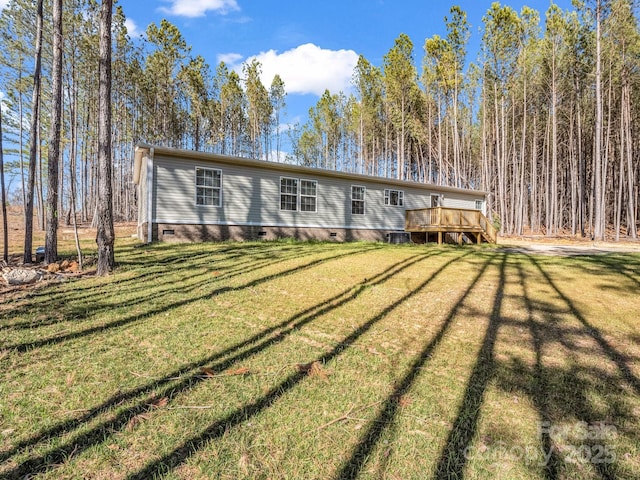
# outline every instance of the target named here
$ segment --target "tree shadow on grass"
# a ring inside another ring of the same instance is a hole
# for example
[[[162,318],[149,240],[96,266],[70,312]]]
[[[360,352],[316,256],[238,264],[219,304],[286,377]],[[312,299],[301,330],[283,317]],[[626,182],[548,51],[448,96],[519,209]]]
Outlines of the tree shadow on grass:
[[[513,323],[501,313],[506,280],[506,256],[502,256],[499,282],[488,327],[474,368],[468,381],[461,405],[434,472],[434,479],[464,478],[468,451],[477,433],[480,412],[489,383],[495,379],[506,391],[521,390],[531,397],[539,415],[540,449],[544,457],[541,464],[528,463],[532,467],[538,466],[547,480],[559,478],[562,465],[559,447],[552,437],[554,422],[573,418],[588,425],[596,424],[604,418],[591,404],[589,394],[602,388],[602,383],[606,384],[609,413],[621,423],[634,421],[634,416],[623,399],[630,394],[619,383],[619,377],[603,370],[576,368],[570,370],[544,366],[542,357],[549,335],[561,342],[570,351],[593,355],[597,353],[573,342],[572,337],[579,335],[588,335],[594,339],[606,356],[617,365],[622,377],[635,389],[636,378],[626,363],[630,360],[612,348],[598,331],[594,329],[533,257],[525,257],[537,266],[543,277],[584,327],[560,327],[559,317],[567,312],[553,302],[542,304],[534,302],[529,291],[529,282],[521,265],[517,263],[520,282],[524,292],[524,304],[528,315],[527,323],[532,340],[535,359],[534,367],[526,367],[516,361],[510,368],[495,359],[494,352],[500,326]],[[451,312],[437,335],[425,348],[385,403],[378,417],[374,420],[351,456],[334,478],[339,479],[358,478],[385,429],[392,427],[399,408],[399,400],[407,392],[459,309],[482,273],[480,272]],[[614,463],[595,463],[595,468],[603,479],[617,478],[619,472]],[[546,319],[544,325],[535,320],[535,314],[541,311]],[[594,453],[600,453],[601,445],[594,445]],[[512,377],[517,378],[521,383],[514,386]],[[509,370],[511,374],[505,377],[505,370]]]
[[[387,397],[377,417],[372,421],[348,460],[344,463],[340,470],[334,478],[338,480],[355,479],[360,474],[373,450],[380,440],[384,432],[394,424],[399,408],[401,398],[409,391],[426,363],[450,328],[452,323],[463,306],[466,299],[484,274],[493,259],[489,258],[484,263],[474,278],[452,308],[435,336],[427,343],[409,369],[406,375],[399,381],[391,394]]]
[[[208,372],[223,372],[238,362],[242,361],[281,342],[296,330],[338,307],[354,300],[368,287],[382,283],[413,265],[426,259],[436,253],[416,255],[390,267],[368,280],[299,313],[275,326],[269,328],[242,342],[200,361],[189,365],[169,374],[164,378],[113,397],[106,402],[96,407],[79,418],[64,422],[17,445],[11,451],[1,454],[0,461],[3,461],[23,450],[50,438],[68,433],[103,413],[143,394],[148,394],[159,387],[165,387],[163,390],[118,413],[114,418],[78,435],[66,444],[38,457],[26,461],[7,473],[10,478],[18,478],[28,474],[53,468],[55,464],[63,461],[72,453],[76,454],[96,444],[102,443],[105,438],[124,428],[134,416],[147,412],[155,399],[164,397],[173,398],[192,389],[207,378],[200,371],[204,366],[208,366]],[[296,377],[296,383],[306,375],[302,374],[288,378],[287,383]],[[234,353],[234,355],[213,365],[209,363]],[[266,407],[265,401],[258,401],[260,409]],[[254,407],[249,406],[241,410],[249,413]],[[181,455],[175,453],[175,459]],[[144,475],[138,478],[149,478]]]
[[[209,442],[221,436],[230,429],[239,426],[272,405],[303,381],[307,376],[309,372],[299,371],[290,375],[283,381],[271,389],[259,399],[236,410],[223,418],[212,424],[198,435],[190,439],[166,455],[135,473],[128,476],[128,480],[154,478],[174,469],[200,450]],[[336,345],[332,350],[318,357],[313,361],[325,364],[336,358],[345,350],[351,346],[363,335],[384,318],[405,302],[414,296],[435,280],[441,273],[453,263],[468,255],[467,253],[446,262],[430,275],[427,279],[414,289],[370,319]],[[370,282],[365,282],[367,286]]]
[[[125,272],[131,268],[139,269],[144,268],[144,272],[138,273],[131,277],[118,280],[109,280],[112,284],[117,285],[136,284],[143,280],[166,272],[168,267],[179,270],[188,270],[191,266],[216,260],[218,256],[224,255],[225,259],[232,259],[240,256],[253,255],[253,251],[259,249],[259,245],[238,246],[219,248],[214,244],[215,250],[193,252],[193,246],[189,244],[174,244],[170,247],[166,244],[158,244],[149,247],[144,251],[137,251],[132,260],[119,262],[119,272]],[[76,281],[72,281],[72,288],[66,288],[66,284],[51,284],[44,288],[28,291],[21,299],[27,299],[36,303],[41,298],[54,306],[64,302],[76,299],[82,299],[87,293],[95,290],[95,285]],[[166,254],[162,255],[166,249]]]
[[[498,286],[494,297],[493,306],[486,332],[475,365],[469,378],[460,408],[439,459],[435,471],[435,479],[463,478],[464,470],[467,460],[467,452],[477,431],[479,416],[484,399],[484,395],[490,381],[495,373],[495,365],[494,350],[498,332],[501,322],[501,314],[506,278],[505,272],[507,255],[502,254],[501,259]]]
[[[50,346],[100,333],[110,331],[153,316],[162,313],[217,295],[252,288],[277,278],[297,273],[311,268],[327,261],[334,260],[360,253],[364,253],[365,250],[358,250],[325,257],[253,280],[237,287],[227,286],[222,286],[218,288],[197,296],[191,296],[182,300],[155,306],[144,311],[123,317],[118,320],[72,332],[45,338],[34,341],[2,346],[2,349],[22,353],[45,346]],[[208,275],[198,284],[179,287],[171,285],[171,293],[185,295],[197,289],[207,286],[213,281]],[[147,304],[153,295],[146,294],[126,304],[127,308],[139,304]],[[89,312],[86,307],[80,307],[77,314],[80,318],[93,314],[93,310]],[[267,265],[261,264],[256,268],[250,268],[237,272],[233,276],[244,274],[262,268]],[[114,305],[112,302],[101,308],[108,309],[123,308],[125,305],[121,304]],[[165,298],[165,292],[155,295],[159,298]],[[302,258],[298,254],[295,258]]]
[[[199,285],[208,284],[211,279],[211,269],[220,274],[215,278],[217,282],[295,258],[318,253],[309,249],[304,250],[288,248],[270,255],[268,250],[250,249],[244,253],[236,249],[223,249],[224,257],[220,258],[220,251],[202,253],[194,256],[188,252],[173,255],[158,262],[153,262],[151,267],[145,267],[144,263],[140,264],[145,271],[132,277],[109,282],[108,288],[114,291],[126,291],[127,296],[139,294],[137,297],[114,304],[99,285],[85,286],[74,284],[69,287],[62,285],[57,292],[51,292],[47,295],[39,294],[44,299],[30,295],[22,299],[23,305],[13,308],[2,317],[5,324],[0,325],[0,330],[30,330],[64,322],[76,323],[104,311],[133,306],[140,303],[147,303],[155,298],[161,298],[167,293],[178,291],[191,285],[195,288]],[[13,318],[21,319],[42,312],[50,312],[44,320],[32,320],[10,323]],[[57,318],[52,312],[64,315],[63,319]],[[196,272],[204,268],[209,269],[204,273]],[[201,284],[194,283],[198,279],[204,280]],[[221,261],[222,265],[218,265],[215,261]]]
[[[551,393],[547,372],[543,364],[544,341],[545,333],[541,325],[534,318],[535,306],[529,291],[528,279],[524,272],[521,262],[517,262],[516,266],[523,291],[524,302],[527,313],[527,323],[531,335],[535,356],[535,365],[532,373],[533,379],[530,388],[530,395],[538,412],[541,424],[547,425],[551,423],[552,418],[548,403]],[[560,460],[555,446],[548,430],[544,431],[540,429],[540,438],[542,451],[546,459],[543,466],[543,471],[546,479],[551,480],[557,479]]]
[[[605,275],[609,276],[613,271],[625,281],[616,283],[614,288],[617,290],[626,290],[632,293],[637,293],[640,286],[640,256],[629,254],[617,254],[585,256],[578,259],[581,268],[590,275]]]
[[[0,331],[18,331],[22,330],[33,331],[37,329],[67,322],[76,325],[103,312],[131,308],[141,304],[152,305],[158,300],[165,300],[168,294],[180,294],[185,295],[214,283],[218,283],[268,267],[272,267],[278,263],[304,256],[297,252],[277,259],[257,259],[250,258],[234,263],[232,267],[216,267],[213,277],[211,270],[197,272],[204,267],[192,264],[188,267],[183,267],[184,272],[173,269],[169,272],[165,268],[149,275],[153,279],[143,279],[144,275],[138,277],[133,285],[115,282],[109,284],[111,295],[107,294],[102,288],[94,286],[90,294],[85,294],[77,298],[66,298],[62,306],[59,301],[33,302],[21,309],[15,309],[10,316],[16,318],[34,315],[44,310],[49,312],[45,320],[30,320],[0,325]],[[113,301],[112,296],[117,296],[118,302]],[[130,298],[122,298],[121,295],[125,295]]]
[[[627,357],[616,349],[605,339],[600,330],[593,326],[579,310],[573,302],[558,286],[547,271],[543,269],[539,261],[534,256],[527,256],[532,264],[536,267],[550,287],[554,290],[556,294],[564,303],[568,308],[572,315],[583,325],[586,334],[592,338],[599,346],[604,354],[616,365],[620,373],[624,379],[633,389],[640,396],[640,380],[633,372],[629,366]]]
[[[500,365],[496,374],[498,387],[507,392],[519,391],[531,398],[539,416],[538,429],[542,462],[528,462],[532,469],[541,469],[546,479],[564,478],[572,473],[563,471],[571,463],[590,462],[602,479],[618,478],[621,474],[614,458],[610,456],[612,446],[606,443],[612,439],[603,438],[604,429],[629,424],[638,422],[628,401],[631,395],[628,387],[620,382],[622,376],[632,386],[633,378],[626,377],[630,372],[621,363],[624,357],[608,345],[602,345],[604,340],[575,308],[569,298],[560,291],[556,284],[535,258],[528,256],[528,261],[536,266],[545,281],[537,285],[549,284],[564,305],[558,303],[555,298],[535,300],[529,286],[536,281],[527,276],[519,262],[517,268],[524,295],[524,302],[528,316],[526,323],[530,334],[536,361],[532,367],[516,357]],[[617,366],[619,374],[591,362],[585,363],[586,359],[596,360],[605,356]],[[557,343],[563,346],[568,366],[558,366],[553,357]],[[584,428],[603,428],[587,438],[570,438]],[[581,323],[582,327],[567,325],[567,306],[571,315]],[[625,432],[635,444],[639,439],[638,432]],[[584,347],[585,339],[595,340],[596,347]],[[552,357],[546,363],[544,357]],[[594,401],[594,396],[602,401]]]
[[[102,403],[78,419],[65,422],[43,433],[16,446],[13,451],[0,454],[0,461],[4,460],[18,451],[43,440],[63,433],[84,423],[110,407],[118,405],[137,396],[185,375],[196,368],[201,368],[209,363],[257,342],[271,334],[285,327],[296,319],[302,316],[308,316],[319,308],[334,300],[330,299],[321,304],[311,307],[291,318],[264,330],[246,340],[202,360],[188,365],[167,375],[164,379],[155,380],[144,386],[138,387],[128,392],[120,393]],[[315,261],[310,264],[303,265],[296,269],[284,271],[274,275],[260,279],[260,283],[288,274],[292,274],[301,269],[306,269],[318,265],[321,261]],[[351,254],[364,253],[361,249],[356,251],[322,259],[328,261],[341,258]],[[233,289],[237,290],[254,287],[255,282],[251,282],[246,285]],[[191,299],[192,302],[198,299]],[[347,292],[343,292],[339,297]]]
[[[211,272],[217,274],[216,282],[293,259],[334,251],[333,245],[318,245],[312,249],[301,243],[289,245],[269,244],[223,246],[213,245],[214,250],[209,250],[194,252],[191,245],[176,245],[159,259],[156,250],[167,249],[164,245],[150,247],[152,254],[131,264],[141,271],[125,278],[107,280],[108,284],[99,284],[75,281],[52,285],[29,293],[11,303],[17,304],[3,313],[0,331],[21,330],[30,330],[66,322],[77,323],[93,316],[100,312],[147,303],[156,296],[162,298],[165,293],[178,292],[190,285],[195,289],[201,284],[195,284],[194,279],[202,278],[202,286],[209,283]],[[110,300],[113,295],[119,295],[123,291],[125,296],[140,294],[137,298],[120,300],[116,303]],[[372,244],[358,247],[361,253],[381,246]],[[40,317],[43,312],[50,313],[43,319],[23,321],[25,317]],[[121,268],[120,272],[126,276],[126,269]],[[12,318],[22,321],[11,322]]]

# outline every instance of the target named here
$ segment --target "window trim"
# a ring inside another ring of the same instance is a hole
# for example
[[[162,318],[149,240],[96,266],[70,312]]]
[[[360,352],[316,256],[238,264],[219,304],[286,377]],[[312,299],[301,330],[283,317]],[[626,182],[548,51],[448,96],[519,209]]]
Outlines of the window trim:
[[[475,203],[475,209],[479,211],[482,211],[484,206],[484,201],[482,200],[477,200],[476,198]]]
[[[319,182],[315,179],[281,176],[279,182],[279,211],[286,212],[297,212],[305,214],[308,213],[318,213],[318,192]],[[296,189],[295,193],[282,193],[282,180],[292,180],[296,182]],[[295,209],[283,209],[282,206],[283,195],[291,197],[295,197]],[[302,182],[309,182],[314,184],[315,188],[315,195],[302,194]],[[302,197],[309,198],[314,198],[314,202],[315,210],[302,210]]]
[[[195,203],[196,207],[213,207],[220,208],[222,205],[223,183],[223,173],[221,169],[208,167],[195,166],[194,173],[195,195]],[[217,172],[219,176],[219,187],[210,186],[202,185],[198,185],[198,170],[214,172]],[[210,204],[198,203],[198,188],[209,190],[218,190],[218,204]]]
[[[387,188],[388,189],[384,189],[384,205],[392,207],[405,207],[404,200],[404,192],[403,190]],[[399,200],[397,204],[391,204],[391,192],[396,192],[398,200]]]
[[[350,189],[351,209],[351,215],[366,215],[366,200],[367,186],[363,185],[352,184]],[[354,199],[353,195],[354,191],[354,187],[362,189],[363,197],[362,199]],[[353,202],[362,202],[362,213],[355,213],[353,210]]]
[[[302,179],[298,179],[300,184],[299,193],[299,211],[302,213],[317,213],[318,209],[318,181],[310,179]],[[302,197],[309,198],[314,198],[314,210],[302,210]],[[315,194],[313,195],[303,194],[302,183],[305,182],[314,183],[314,188]]]
[[[298,212],[299,201],[300,181],[298,178],[292,177],[281,176],[279,180],[279,210],[285,212]],[[283,185],[283,180],[291,180],[295,181],[295,193],[283,193],[282,189]],[[283,208],[283,195],[285,195],[288,197],[295,197],[295,209],[289,209]]]

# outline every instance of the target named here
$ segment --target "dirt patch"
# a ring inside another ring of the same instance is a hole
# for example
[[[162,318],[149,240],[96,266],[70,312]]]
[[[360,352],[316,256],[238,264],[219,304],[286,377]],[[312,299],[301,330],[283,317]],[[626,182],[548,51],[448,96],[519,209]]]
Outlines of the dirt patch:
[[[8,227],[9,265],[17,265],[22,264],[24,244],[24,219],[21,207],[10,206],[7,212]],[[63,220],[59,223],[58,236],[58,251],[75,251],[75,236],[73,226],[66,225]],[[96,229],[91,227],[90,223],[78,223],[78,237],[84,248],[95,248]],[[121,222],[114,224],[116,238],[128,238],[136,233],[136,222]],[[37,217],[34,217],[33,242],[33,248],[34,260],[36,248],[45,244],[45,232],[39,229]],[[0,253],[4,248],[4,234],[1,221],[0,224]]]
[[[508,253],[537,254],[559,256],[578,256],[599,255],[617,253],[640,253],[640,241],[627,240],[618,242],[595,242],[591,240],[561,237],[503,237],[498,240],[498,250]]]
[[[21,207],[9,207],[7,216],[8,224],[8,230],[9,262],[4,262],[0,253],[0,273],[3,274],[15,269],[30,270],[37,276],[36,281],[19,285],[9,285],[9,281],[0,275],[0,294],[5,299],[21,295],[28,291],[45,287],[52,284],[67,281],[73,278],[95,275],[95,247],[96,229],[87,224],[78,224],[78,236],[83,252],[83,270],[79,272],[79,266],[74,254],[61,258],[59,262],[48,265],[37,261],[36,254],[36,249],[45,244],[45,233],[38,228],[37,218],[34,216],[33,244],[33,255],[34,263],[25,265],[23,261],[24,237],[24,219]],[[61,220],[58,231],[58,252],[75,252],[75,235],[73,227],[67,225]],[[114,224],[116,238],[131,238],[136,232],[136,222]],[[4,233],[0,221],[0,252],[4,249]]]

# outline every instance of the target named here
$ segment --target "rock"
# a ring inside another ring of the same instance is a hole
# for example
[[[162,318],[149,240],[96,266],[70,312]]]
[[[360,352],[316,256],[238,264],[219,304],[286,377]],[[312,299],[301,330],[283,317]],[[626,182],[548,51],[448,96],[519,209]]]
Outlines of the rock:
[[[14,269],[4,272],[2,276],[9,285],[22,285],[34,283],[42,279],[42,274],[35,270],[25,269]]]

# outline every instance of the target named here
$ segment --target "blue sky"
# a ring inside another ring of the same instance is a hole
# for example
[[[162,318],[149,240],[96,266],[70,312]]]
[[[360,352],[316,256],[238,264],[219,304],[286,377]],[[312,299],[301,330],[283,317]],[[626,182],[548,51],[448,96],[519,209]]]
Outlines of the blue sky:
[[[164,17],[177,26],[192,49],[191,54],[204,56],[213,71],[221,59],[240,71],[243,62],[255,57],[261,62],[263,69],[263,82],[268,88],[275,72],[283,78],[288,95],[285,123],[306,122],[307,113],[325,89],[349,92],[354,66],[360,53],[376,66],[380,66],[384,55],[393,47],[394,41],[402,32],[409,35],[414,44],[414,58],[420,70],[422,62],[424,41],[435,34],[446,35],[445,20],[452,5],[457,4],[466,12],[470,23],[469,62],[476,59],[481,35],[482,19],[493,0],[468,0],[457,2],[434,0],[278,0],[118,0],[128,19],[128,28],[132,37],[140,36],[150,22],[159,23]],[[520,11],[525,4],[538,10],[543,18],[551,0],[509,0],[501,3]],[[562,9],[571,8],[571,0],[555,0]],[[0,0],[0,9],[4,7],[8,0]]]
[[[142,33],[148,24],[166,18],[179,28],[188,44],[192,46],[192,55],[202,55],[214,70],[220,59],[239,69],[246,59],[257,57],[263,66],[263,82],[268,88],[275,72],[283,78],[287,92],[287,122],[306,121],[307,112],[327,87],[333,93],[349,90],[354,65],[360,53],[376,66],[380,66],[384,55],[393,47],[394,41],[401,33],[408,34],[415,46],[414,57],[419,69],[422,63],[424,41],[435,34],[446,35],[444,17],[449,15],[451,6],[456,4],[466,11],[471,28],[468,60],[475,60],[481,35],[482,18],[491,5],[492,0],[468,0],[459,2],[418,0],[326,0],[320,1],[292,0],[119,0],[129,21],[129,28],[134,36]],[[550,0],[512,0],[501,3],[520,11],[525,4],[540,11],[542,19],[550,4]],[[571,8],[571,0],[556,0],[557,5],[565,9]]]

